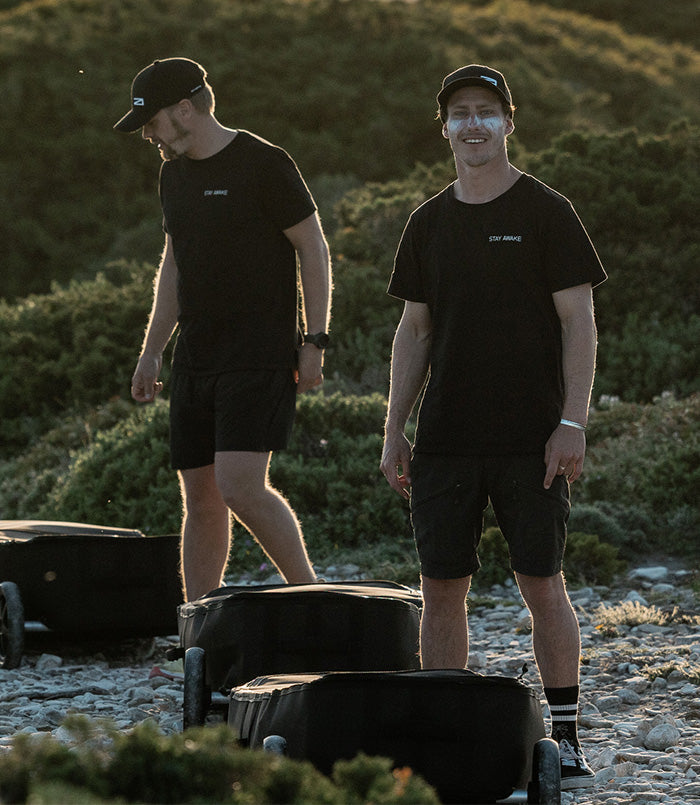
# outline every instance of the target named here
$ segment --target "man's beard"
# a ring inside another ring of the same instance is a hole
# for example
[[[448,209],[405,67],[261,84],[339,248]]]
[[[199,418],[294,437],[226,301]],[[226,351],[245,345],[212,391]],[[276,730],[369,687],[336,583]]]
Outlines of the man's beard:
[[[168,145],[164,143],[160,143],[159,147],[164,161],[172,161],[178,159],[182,155],[173,149],[172,144]],[[170,120],[176,135],[173,144],[186,138],[190,132],[178,121],[171,116]]]

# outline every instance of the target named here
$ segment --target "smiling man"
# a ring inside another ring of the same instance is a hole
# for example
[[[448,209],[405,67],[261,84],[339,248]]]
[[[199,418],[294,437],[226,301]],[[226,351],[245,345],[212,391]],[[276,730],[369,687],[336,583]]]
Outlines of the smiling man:
[[[328,342],[331,285],[329,253],[314,201],[293,160],[284,150],[247,131],[222,126],[214,116],[215,98],[204,67],[188,58],[156,60],[133,79],[131,110],[114,126],[118,131],[134,132],[141,129],[143,138],[158,147],[163,160],[159,184],[166,244],[156,279],[153,306],[130,390],[135,401],[152,402],[163,387],[159,379],[164,349],[178,326],[170,394],[170,441],[172,466],[178,470],[183,499],[182,568],[186,601],[199,597],[220,585],[230,548],[230,511],[255,537],[287,581],[301,583],[315,580],[297,519],[287,500],[269,484],[268,471],[272,451],[286,447],[294,417],[296,395],[322,384],[323,351]],[[304,336],[299,338],[297,286],[300,290]]]
[[[565,588],[562,567],[569,507],[569,484],[581,475],[585,451],[585,429],[595,366],[596,338],[591,289],[607,277],[591,243],[569,200],[509,163],[506,138],[514,131],[514,108],[509,87],[500,71],[481,65],[467,65],[445,77],[437,99],[442,132],[453,150],[457,180],[412,213],[399,244],[388,293],[405,301],[392,352],[390,395],[381,468],[391,486],[409,502],[420,564],[424,605],[421,627],[421,661],[424,668],[465,668],[469,656],[466,602],[472,576],[479,568],[478,550],[485,508],[490,501],[509,547],[511,566],[532,617],[534,651],[552,716],[552,737],[559,742],[563,789],[591,785],[594,776],[584,758],[577,735],[580,641],[578,623]],[[425,384],[413,447],[405,437],[405,425]]]

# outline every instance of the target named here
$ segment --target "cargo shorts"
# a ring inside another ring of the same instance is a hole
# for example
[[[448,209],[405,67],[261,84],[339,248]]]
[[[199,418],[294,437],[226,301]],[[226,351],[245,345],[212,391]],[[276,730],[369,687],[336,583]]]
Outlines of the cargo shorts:
[[[478,549],[482,533],[484,512],[490,500],[500,529],[508,543],[511,570],[526,575],[545,577],[556,575],[561,572],[570,510],[569,484],[565,476],[556,476],[549,490],[543,487],[545,466],[542,454],[494,456],[447,456],[421,453],[413,456],[411,467],[411,518],[422,575],[436,579],[452,579],[470,576],[480,568]]]

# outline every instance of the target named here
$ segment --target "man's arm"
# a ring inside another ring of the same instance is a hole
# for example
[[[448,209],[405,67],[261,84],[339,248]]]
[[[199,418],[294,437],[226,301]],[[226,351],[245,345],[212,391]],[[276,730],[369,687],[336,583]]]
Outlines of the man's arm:
[[[561,323],[562,335],[562,354],[565,391],[562,419],[585,426],[588,418],[588,411],[595,369],[597,338],[594,316],[591,284],[588,283],[553,293],[554,304]],[[583,468],[586,447],[585,432],[572,426],[559,424],[546,443],[544,460],[546,464],[544,487],[549,488],[555,475],[566,474],[572,483],[580,476]]]
[[[385,438],[380,467],[390,486],[404,498],[409,499],[411,446],[405,434],[405,426],[428,374],[432,325],[429,309],[426,304],[407,301],[395,335],[392,353],[389,402],[385,430]]]
[[[331,275],[330,256],[327,242],[323,233],[318,213],[315,213],[294,226],[283,231],[285,235],[293,245],[299,258],[302,299],[302,313],[305,332],[309,333],[328,332],[331,303]],[[300,348],[299,355],[297,393],[302,393],[322,383],[323,351],[310,343]]]
[[[177,293],[177,268],[174,258],[170,238],[166,236],[165,246],[160,266],[155,279],[153,304],[140,356],[132,379],[131,392],[133,398],[139,402],[152,402],[163,388],[158,378],[162,365],[162,356],[176,326],[178,316]]]

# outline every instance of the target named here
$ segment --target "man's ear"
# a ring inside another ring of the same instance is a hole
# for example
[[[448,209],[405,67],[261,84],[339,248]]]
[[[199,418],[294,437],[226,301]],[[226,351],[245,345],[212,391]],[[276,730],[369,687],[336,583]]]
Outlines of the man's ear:
[[[193,107],[191,101],[187,99],[183,99],[177,103],[175,108],[177,116],[182,120],[185,120],[190,117],[193,111]]]
[[[449,139],[449,134],[447,128],[447,123],[443,123],[442,128],[442,135],[445,139]]]
[[[512,134],[515,129],[514,119],[510,115],[506,119],[506,136]]]

